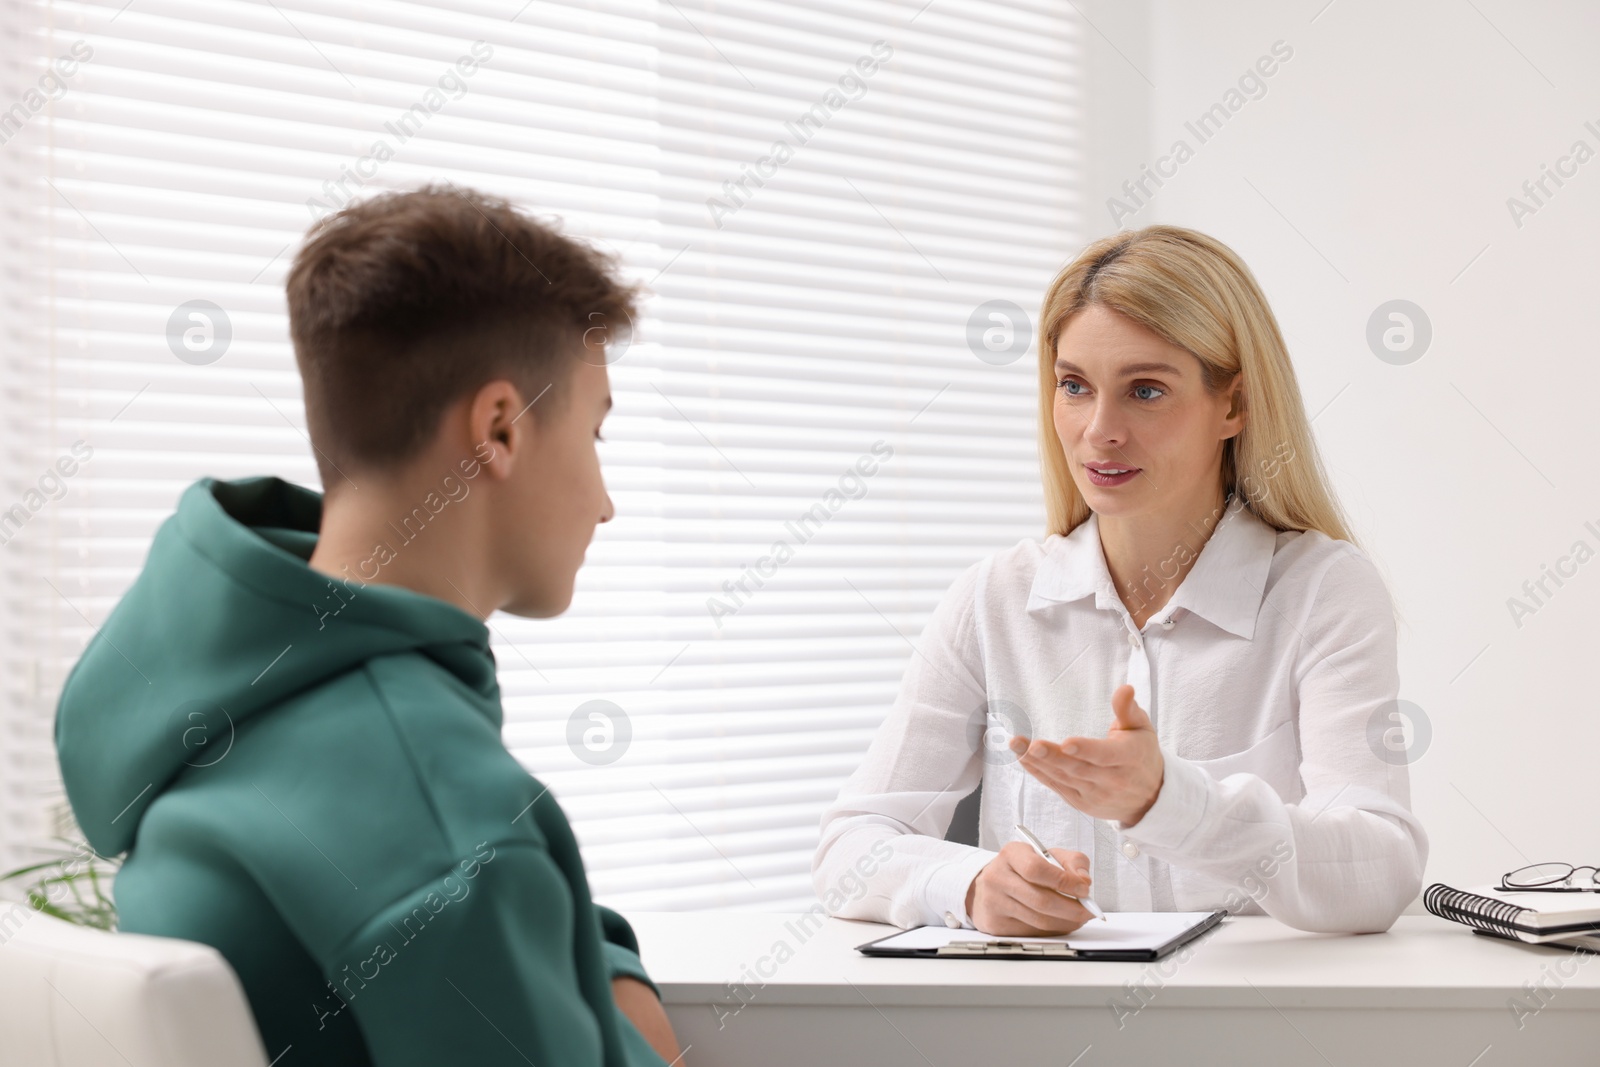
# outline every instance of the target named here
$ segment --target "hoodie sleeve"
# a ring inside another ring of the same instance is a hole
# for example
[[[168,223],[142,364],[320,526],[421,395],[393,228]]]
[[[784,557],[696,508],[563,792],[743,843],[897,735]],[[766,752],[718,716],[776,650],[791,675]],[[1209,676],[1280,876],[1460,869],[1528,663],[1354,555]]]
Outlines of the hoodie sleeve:
[[[524,1067],[528,1063],[589,1067],[664,1067],[664,1062],[613,1004],[608,978],[620,967],[630,966],[643,976],[631,930],[621,917],[596,919],[585,901],[575,901],[556,862],[539,846],[521,841],[497,844],[495,855],[470,882],[432,880],[383,908],[333,952],[326,966],[332,992],[353,1012],[375,1063],[388,1067],[430,1067],[442,1063],[471,1063],[479,1067]],[[576,961],[586,942],[604,956],[589,969]],[[609,947],[600,947],[600,928],[585,937],[583,923],[606,928]]]
[[[607,907],[596,905],[596,911],[600,919],[604,941],[602,947],[606,960],[609,976],[613,979],[624,977],[633,978],[649,986],[659,1000],[661,992],[644,969],[636,937],[629,924],[621,914]]]

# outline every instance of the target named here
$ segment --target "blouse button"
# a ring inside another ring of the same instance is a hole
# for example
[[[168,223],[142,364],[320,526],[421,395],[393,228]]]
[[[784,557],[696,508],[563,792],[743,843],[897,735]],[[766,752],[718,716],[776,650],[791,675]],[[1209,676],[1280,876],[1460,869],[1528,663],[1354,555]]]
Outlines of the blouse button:
[[[955,929],[961,928],[962,924],[960,920],[950,911],[944,912],[944,921],[947,927]]]
[[[1175,624],[1173,618],[1170,616],[1163,620],[1161,624],[1163,628],[1170,630]]]
[[[1130,646],[1136,649],[1140,647],[1140,639],[1137,633],[1130,631],[1128,634],[1128,638]]]
[[[1131,841],[1124,841],[1121,846],[1122,853],[1130,860],[1137,858],[1141,852],[1136,844]]]

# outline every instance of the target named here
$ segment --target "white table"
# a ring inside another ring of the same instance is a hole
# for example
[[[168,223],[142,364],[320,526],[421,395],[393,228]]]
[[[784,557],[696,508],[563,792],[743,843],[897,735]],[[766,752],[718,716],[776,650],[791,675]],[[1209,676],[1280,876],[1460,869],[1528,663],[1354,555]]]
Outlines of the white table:
[[[1592,955],[1489,938],[1431,916],[1404,916],[1384,935],[1305,934],[1265,917],[1233,917],[1192,945],[1190,956],[1151,963],[865,958],[852,949],[893,931],[892,926],[747,913],[629,914],[680,1041],[689,1046],[687,1067],[897,1065],[916,1067],[1135,1064],[1404,1064],[1408,1067],[1600,1063],[1600,964]]]

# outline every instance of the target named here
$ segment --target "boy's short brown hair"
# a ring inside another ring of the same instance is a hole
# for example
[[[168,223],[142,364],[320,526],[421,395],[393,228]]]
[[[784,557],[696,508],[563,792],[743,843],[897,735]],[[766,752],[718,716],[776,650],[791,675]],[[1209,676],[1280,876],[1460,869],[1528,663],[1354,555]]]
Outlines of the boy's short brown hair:
[[[312,227],[290,270],[286,285],[291,337],[303,382],[308,426],[324,488],[331,491],[346,470],[389,470],[420,453],[434,436],[446,407],[498,377],[513,381],[531,401],[548,387],[540,404],[560,403],[573,356],[583,353],[585,337],[618,343],[631,331],[635,290],[618,282],[610,258],[515,210],[508,201],[452,186],[429,185],[413,191],[380,194],[329,216]]]

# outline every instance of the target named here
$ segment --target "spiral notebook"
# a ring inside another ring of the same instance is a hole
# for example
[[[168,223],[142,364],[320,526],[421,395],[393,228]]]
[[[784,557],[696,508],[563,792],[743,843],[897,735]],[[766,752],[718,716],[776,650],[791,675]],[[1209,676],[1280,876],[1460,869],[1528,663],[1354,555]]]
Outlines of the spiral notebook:
[[[1506,892],[1487,885],[1464,891],[1436,882],[1425,891],[1423,901],[1427,910],[1438,916],[1470,926],[1487,933],[1531,943],[1571,940],[1586,934],[1600,934],[1600,894],[1582,893]]]

